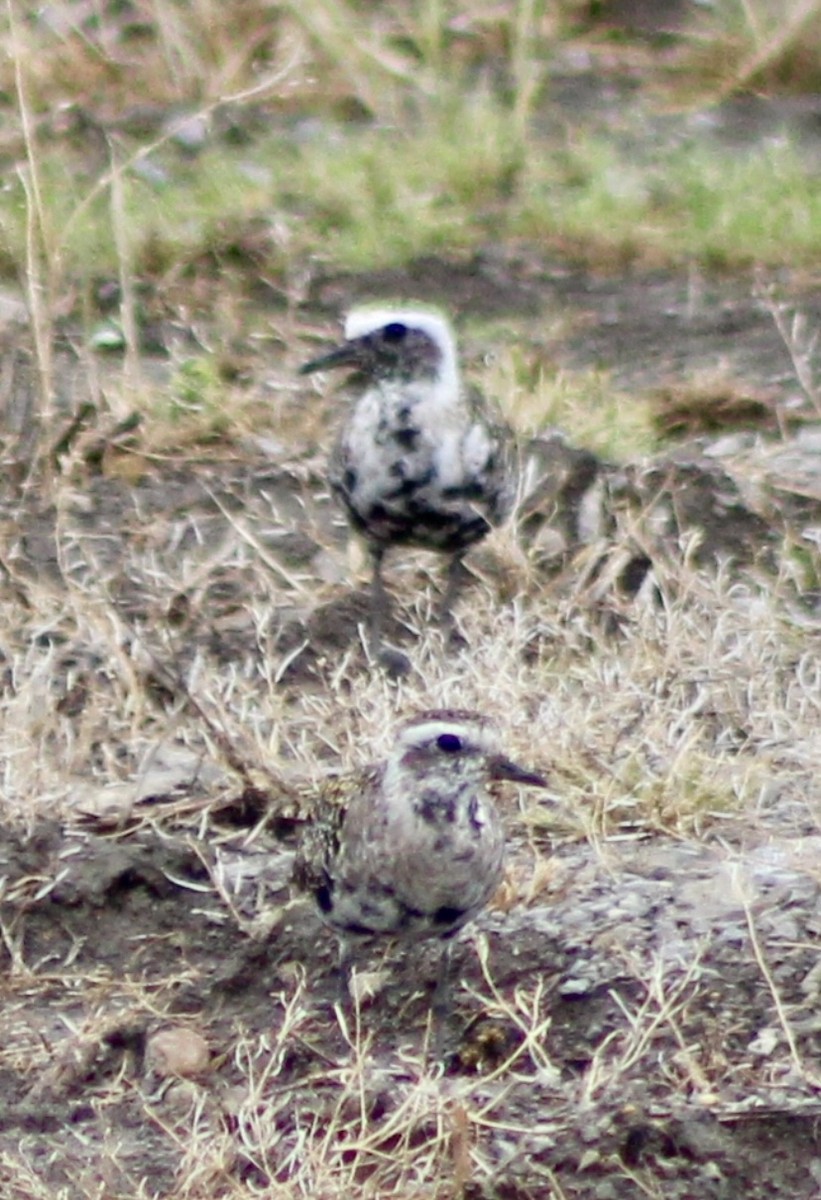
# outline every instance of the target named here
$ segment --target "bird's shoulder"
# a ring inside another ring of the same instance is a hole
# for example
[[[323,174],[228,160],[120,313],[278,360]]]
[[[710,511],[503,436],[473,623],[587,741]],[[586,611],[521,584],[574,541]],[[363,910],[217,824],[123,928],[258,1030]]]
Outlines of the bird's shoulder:
[[[470,418],[464,444],[466,461],[471,464],[477,479],[481,481],[488,494],[498,497],[501,510],[498,516],[506,515],[513,503],[519,470],[519,449],[513,429],[505,419],[497,403],[483,394],[478,388],[470,387],[465,394]]]
[[[353,771],[330,774],[322,779],[306,798],[305,809],[305,820],[294,863],[293,878],[297,886],[306,891],[313,890],[326,880],[328,869],[339,853],[346,819],[352,806],[378,793],[384,773],[384,763],[373,763]]]
[[[476,385],[471,385],[464,390],[464,400],[468,414],[468,429],[479,427],[483,430],[492,450],[513,448],[515,441],[514,431],[505,418],[497,401],[483,393]]]

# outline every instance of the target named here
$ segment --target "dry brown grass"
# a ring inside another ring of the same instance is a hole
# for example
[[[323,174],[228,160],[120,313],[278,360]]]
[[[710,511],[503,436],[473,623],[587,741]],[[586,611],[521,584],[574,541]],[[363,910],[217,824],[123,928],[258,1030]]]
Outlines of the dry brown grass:
[[[407,621],[420,631],[411,678],[396,684],[362,667],[360,648],[320,652],[314,679],[288,680],[311,636],[286,651],[277,647],[278,630],[289,613],[310,614],[348,589],[341,543],[325,530],[321,561],[336,564],[330,584],[294,567],[278,569],[252,532],[261,512],[226,519],[219,540],[194,512],[155,523],[151,539],[122,542],[122,556],[107,560],[95,550],[96,532],[77,530],[76,493],[60,483],[59,583],[23,579],[3,597],[0,622],[5,668],[0,745],[5,823],[35,832],[44,818],[137,828],[174,829],[203,844],[211,881],[197,885],[211,918],[256,938],[290,920],[287,906],[249,917],[236,837],[211,828],[211,814],[242,784],[223,753],[276,797],[276,781],[297,797],[331,768],[385,752],[399,717],[429,705],[477,707],[501,720],[511,752],[544,768],[552,780],[548,802],[509,804],[512,869],[504,911],[540,906],[569,885],[540,866],[548,841],[587,843],[602,864],[621,840],[669,833],[680,839],[753,826],[774,803],[809,806],[818,748],[819,675],[811,635],[783,587],[680,567],[662,580],[669,601],[626,606],[620,636],[602,622],[601,597],[541,582],[501,533],[476,564],[482,575],[458,613],[469,650],[446,653],[431,620],[432,596],[426,561],[398,555],[391,575]],[[398,1027],[391,1053],[374,1045],[371,1012],[384,998],[335,1017],[344,1048],[329,1059],[323,1049],[333,1028],[317,1011],[310,980],[298,964],[270,998],[270,1029],[214,1031],[216,1058],[205,1079],[147,1081],[137,1098],[128,1061],[95,1089],[95,1104],[155,1132],[178,1181],[166,1198],[247,1197],[250,1179],[267,1179],[266,1196],[372,1194],[462,1196],[520,1176],[527,1196],[538,1179],[558,1197],[563,1185],[529,1150],[568,1135],[580,1105],[600,1114],[644,1072],[664,1070],[708,1107],[720,1105],[729,1066],[716,1051],[692,1046],[684,1032],[704,978],[698,944],[683,974],[635,949],[619,951],[642,997],[618,993],[624,1028],[603,1040],[581,1078],[570,1078],[553,1064],[551,1024],[554,1001],[542,973],[525,974],[513,988],[495,984],[495,960],[479,936],[481,982],[467,989],[471,1002],[509,1033],[476,1073],[443,1078],[413,1031]],[[120,981],[107,970],[74,972],[71,960],[31,962],[17,917],[1,928],[10,971],[3,1011],[5,1067],[31,1079],[37,1096],[67,1093],[92,1069],[110,1029],[174,1021],[174,996],[196,976],[185,966],[168,976]],[[208,646],[226,615],[208,607],[209,586],[226,570],[242,572],[244,605],[236,614],[247,651],[228,660]],[[94,1145],[90,1166],[66,1194],[90,1199],[104,1178],[139,1180],[140,1151],[119,1135],[108,1145]],[[8,1152],[2,1165],[9,1195],[46,1196],[45,1177],[80,1153],[81,1128],[48,1169]],[[17,882],[4,898],[9,913],[58,885],[60,872]],[[198,599],[183,637],[161,613],[185,590]],[[155,816],[139,799],[175,787],[181,796]],[[41,1013],[54,1012],[51,990],[61,997],[59,1019],[44,1042]],[[203,532],[180,554],[182,527],[201,520]],[[242,839],[245,854],[265,844],[262,826]],[[759,945],[762,986],[780,995]],[[733,1078],[758,1086],[753,1068],[736,1065]],[[658,1067],[660,1044],[677,1046],[674,1062]],[[213,1020],[207,1009],[187,1018],[195,1030]],[[505,603],[497,595],[500,562],[506,562]],[[307,1075],[293,1074],[300,1054],[313,1064]],[[804,1071],[804,1054],[792,1039],[793,1063]],[[790,1037],[791,1015],[780,1005],[781,1024]]]
[[[793,90],[799,92],[816,89],[818,82],[819,30],[821,26],[821,6],[817,0],[793,0],[786,4],[765,0],[732,0],[697,15],[691,28],[692,44],[686,63],[701,87],[714,85],[716,100],[755,89]]]
[[[308,460],[280,461],[307,484],[304,501],[288,513],[258,495],[237,512],[230,489],[259,464],[225,463],[235,483],[208,481],[204,508],[156,510],[143,528],[134,518],[148,502],[145,479],[114,509],[78,472],[54,478],[56,555],[52,566],[33,563],[12,522],[4,524],[5,585],[0,603],[0,642],[5,656],[0,731],[5,823],[35,834],[45,820],[60,820],[70,832],[63,866],[69,867],[83,823],[110,830],[173,829],[201,845],[209,873],[200,901],[216,921],[251,938],[274,934],[290,919],[281,904],[249,913],[235,837],[212,827],[212,813],[251,780],[267,790],[275,804],[302,794],[328,770],[385,753],[398,718],[430,705],[475,707],[498,717],[512,753],[545,769],[552,782],[547,804],[529,797],[508,806],[512,867],[503,910],[541,909],[570,885],[543,860],[548,844],[589,844],[593,862],[607,863],[621,839],[710,837],[768,820],[773,804],[811,809],[821,688],[813,633],[785,580],[697,570],[684,553],[657,564],[665,603],[620,601],[580,567],[551,584],[542,578],[506,529],[476,556],[477,582],[458,612],[468,649],[447,652],[431,620],[435,599],[429,558],[398,554],[390,572],[405,621],[418,631],[413,676],[397,684],[365,668],[355,639],[342,650],[312,642],[311,616],[351,588],[347,557]],[[344,1049],[324,1058],[329,1029],[299,963],[270,999],[271,1028],[214,1033],[216,1058],[207,1079],[149,1082],[135,1098],[128,1061],[95,1089],[95,1104],[114,1115],[137,1102],[128,1120],[154,1132],[178,1178],[167,1199],[248,1196],[248,1178],[268,1179],[268,1196],[371,1194],[461,1196],[518,1177],[562,1195],[562,1183],[527,1150],[568,1135],[580,1104],[600,1113],[643,1072],[665,1070],[709,1108],[726,1104],[726,1077],[758,1087],[756,1069],[726,1062],[717,1049],[693,1047],[684,1031],[703,980],[701,945],[682,974],[636,950],[619,952],[641,995],[617,993],[624,1028],[602,1041],[582,1077],[572,1080],[552,1062],[552,995],[538,972],[505,989],[496,985],[494,960],[480,936],[481,981],[466,990],[474,1005],[515,1035],[480,1061],[479,1073],[443,1078],[414,1033],[399,1030],[391,1055],[374,1048],[369,1007],[335,1015]],[[33,1097],[69,1092],[96,1062],[109,1029],[176,1020],[173,997],[195,977],[186,965],[170,975],[118,981],[108,970],[75,970],[71,953],[57,962],[31,961],[26,948],[25,909],[60,883],[60,866],[7,887],[2,938],[10,969],[3,1014],[4,1068],[32,1080]],[[140,1178],[140,1148],[115,1140],[93,1148],[93,1163],[66,1194],[91,1199],[104,1179]],[[45,1168],[8,1151],[0,1167],[10,1196],[55,1194],[43,1180],[80,1154],[82,1131]],[[807,1066],[747,908],[763,986],[772,996],[795,1070]],[[271,529],[311,532],[319,547],[309,565],[287,563],[269,540]],[[218,589],[241,579],[241,604],[222,609]],[[303,635],[282,648],[280,630],[296,616]],[[180,792],[156,817],[142,798]],[[262,823],[241,842],[251,853],[266,840]],[[314,651],[315,675],[289,676]],[[659,1067],[660,1043],[676,1047],[674,1062]],[[314,1064],[295,1078],[291,1065],[299,1053]],[[209,1028],[205,1011],[188,1017],[193,1028]],[[243,650],[225,654],[232,627]],[[186,596],[188,619],[171,618]],[[99,524],[116,511],[112,533]],[[615,605],[620,634],[606,617]]]
[[[139,89],[159,106],[180,104],[208,115],[261,98],[294,110],[304,101],[390,116],[403,89],[429,91],[447,48],[466,72],[503,53],[522,122],[537,90],[536,41],[556,31],[535,5],[476,4],[454,25],[440,5],[379,7],[367,38],[346,50],[347,4],[136,5],[133,41],[104,5],[51,4],[52,30],[10,0],[5,86],[16,89],[20,125],[4,144],[26,159],[20,170],[27,210],[27,281],[40,452],[27,457],[10,434],[2,449],[10,478],[0,517],[0,753],[4,836],[33,855],[30,871],[0,870],[0,936],[6,968],[0,1016],[0,1072],[44,1120],[1,1144],[0,1191],[11,1200],[81,1200],[393,1197],[576,1196],[598,1169],[646,1195],[667,1195],[657,1177],[617,1155],[613,1127],[631,1121],[651,1079],[668,1104],[735,1118],[779,1085],[794,1115],[819,1083],[799,1027],[813,1018],[787,992],[782,961],[816,953],[810,932],[772,947],[758,931],[763,903],[739,886],[750,994],[766,997],[759,1052],[745,1023],[744,999],[720,1008],[707,937],[685,946],[683,967],[655,945],[595,924],[595,957],[619,965],[604,981],[619,1020],[602,1032],[582,1070],[571,1051],[560,1061],[554,964],[537,958],[502,985],[500,938],[474,934],[479,961],[461,995],[492,1024],[465,1049],[461,1072],[444,1076],[413,1021],[414,989],[398,1003],[390,1040],[377,1018],[392,989],[332,1013],[317,1000],[324,965],[286,892],[287,854],[271,833],[268,809],[240,830],[219,823],[221,809],[256,788],[271,808],[290,811],[328,771],[384,754],[398,719],[427,706],[475,707],[498,718],[511,753],[547,771],[550,792],[507,801],[511,872],[495,914],[506,948],[541,928],[544,944],[566,951],[565,977],[587,942],[566,946],[549,921],[590,900],[582,885],[599,874],[618,880],[613,905],[634,886],[619,875],[619,847],[671,841],[744,860],[748,845],[816,827],[821,677],[812,612],[799,602],[790,555],[769,575],[697,568],[694,541],[668,547],[655,566],[663,601],[627,600],[608,587],[598,543],[550,580],[507,529],[475,555],[477,581],[458,611],[466,649],[446,648],[432,621],[440,579],[427,558],[397,555],[390,572],[402,620],[412,631],[413,675],[397,684],[368,668],[350,620],[337,640],[318,619],[348,601],[358,576],[325,493],[322,472],[333,401],[298,391],[291,368],[306,335],[297,313],[307,285],[298,270],[261,340],[275,365],[250,385],[228,381],[228,332],[241,336],[244,298],[224,297],[213,327],[190,322],[156,383],[143,376],[121,174],[172,134],[153,129],[127,161],[108,149],[91,191],[105,194],[117,246],[125,359],[102,362],[85,350],[54,360],[64,288],[61,235],[39,199],[37,142],[59,116],[62,97],[106,120]],[[105,893],[81,934],[34,952],[30,925],[92,845],[126,849],[140,840],[193,848],[202,876],[168,878],[204,925],[128,929],[130,958],[94,960],[99,924],[113,906]],[[521,427],[566,419],[597,449],[650,443],[645,411],[624,417],[605,374],[524,378],[513,351],[477,373],[492,391],[503,390]],[[225,930],[228,948],[286,944],[253,1022],[221,1015],[186,942],[191,928]],[[184,1080],[152,1074],[140,1060],[139,1037],[167,1025],[209,1038],[211,1068]],[[100,417],[53,463],[55,380],[72,395],[92,395]],[[772,310],[809,400],[818,407],[811,330],[775,299]],[[147,426],[136,445],[104,445],[98,475],[86,450],[135,409],[147,409]],[[60,842],[37,859],[38,840],[57,826]],[[309,551],[282,550],[288,537],[309,539]],[[567,1172],[550,1154],[569,1143]],[[693,1011],[709,1014],[693,1034]],[[94,1134],[80,1105],[94,1109]]]
[[[509,727],[512,747],[529,751],[557,771],[568,807],[600,830],[620,818],[641,826],[684,829],[705,813],[745,807],[771,769],[769,746],[782,746],[781,777],[805,763],[798,749],[812,734],[811,684],[795,665],[811,666],[805,636],[784,595],[737,581],[684,572],[679,595],[660,610],[649,604],[628,613],[628,633],[613,640],[583,595],[552,596],[538,580],[501,610],[493,589],[478,584],[461,616],[470,651],[445,654],[436,631],[429,632],[432,600],[427,588],[405,618],[422,632],[414,677],[397,685],[358,668],[358,647],[320,665],[321,687],[296,692],[277,682],[297,657],[267,648],[280,611],[309,611],[339,590],[280,565],[256,542],[247,518],[231,518],[221,546],[191,560],[163,561],[163,551],[130,552],[124,568],[139,594],[153,594],[156,614],[176,595],[203,590],[210,572],[241,567],[254,582],[243,623],[256,630],[264,653],[232,668],[212,658],[196,632],[182,655],[173,627],[124,618],[111,594],[122,582],[103,573],[75,582],[78,557],[88,548],[74,534],[59,549],[65,577],[59,586],[23,584],[6,599],[3,625],[7,686],[3,702],[7,812],[30,818],[68,799],[75,779],[128,779],[151,746],[180,738],[197,744],[206,733],[189,714],[158,711],[151,691],[164,663],[185,676],[194,698],[242,745],[251,745],[258,766],[290,758],[310,775],[318,760],[352,764],[368,753],[383,754],[397,716],[430,706],[467,706],[489,711]],[[398,595],[413,594],[421,579],[413,562],[398,562],[393,573]],[[67,720],[59,712],[73,688],[88,687],[78,718]],[[346,571],[338,550],[329,545],[325,552],[340,576]],[[20,623],[21,589],[29,613]],[[169,526],[165,555],[176,536]]]

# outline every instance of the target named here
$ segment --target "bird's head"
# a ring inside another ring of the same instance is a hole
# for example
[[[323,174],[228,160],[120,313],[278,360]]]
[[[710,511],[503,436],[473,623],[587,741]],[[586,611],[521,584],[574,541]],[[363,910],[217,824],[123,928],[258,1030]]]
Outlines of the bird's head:
[[[438,775],[471,776],[486,782],[507,780],[529,786],[546,787],[547,782],[542,775],[518,764],[502,753],[498,728],[490,718],[469,710],[431,710],[416,715],[400,727],[394,749],[388,763],[388,770],[417,773],[421,776]]]
[[[455,343],[451,327],[444,317],[432,310],[359,308],[349,312],[345,325],[345,340],[327,353],[303,365],[299,374],[306,374],[338,367],[348,367],[367,380],[384,380],[406,382],[425,380],[437,383],[458,394],[459,382]]]

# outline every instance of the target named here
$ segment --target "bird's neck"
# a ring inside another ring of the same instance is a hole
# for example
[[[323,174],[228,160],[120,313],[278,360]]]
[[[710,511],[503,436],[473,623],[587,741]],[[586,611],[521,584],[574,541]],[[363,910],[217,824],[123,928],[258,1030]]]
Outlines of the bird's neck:
[[[469,811],[485,793],[485,780],[472,772],[460,772],[451,768],[438,772],[429,770],[422,775],[399,764],[388,765],[384,780],[384,788],[389,808],[397,822],[419,821],[436,826],[452,826],[468,819]]]
[[[384,418],[392,424],[406,423],[411,417],[421,424],[426,424],[441,418],[446,422],[456,417],[463,418],[466,411],[465,399],[459,386],[446,378],[438,376],[430,379],[417,379],[406,381],[394,379],[380,381],[374,385],[372,391]]]

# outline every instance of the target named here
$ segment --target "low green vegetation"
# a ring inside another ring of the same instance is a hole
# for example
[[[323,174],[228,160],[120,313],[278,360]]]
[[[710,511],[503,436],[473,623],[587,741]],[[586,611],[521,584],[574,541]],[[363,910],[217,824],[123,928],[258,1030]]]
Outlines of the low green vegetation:
[[[531,165],[514,229],[534,238],[567,238],[596,266],[596,259],[642,260],[666,264],[688,259],[705,265],[732,268],[755,262],[767,265],[804,264],[821,259],[821,203],[816,174],[793,146],[783,143],[732,152],[710,144],[656,145],[639,155],[619,147],[617,140],[581,135],[571,148],[548,166],[542,161]]]
[[[403,264],[423,254],[467,252],[503,238],[525,239],[603,268],[631,261],[666,265],[687,259],[708,267],[735,268],[753,263],[802,266],[821,261],[821,200],[814,171],[795,148],[784,142],[731,153],[704,143],[657,145],[639,155],[613,138],[578,133],[571,147],[558,148],[532,132],[520,138],[505,108],[487,96],[450,103],[445,110],[433,105],[405,128],[323,122],[304,138],[282,128],[249,148],[214,145],[192,163],[166,150],[124,174],[126,230],[136,271],[141,274],[207,251],[222,225],[264,220],[286,229],[290,254],[310,256],[336,269],[369,269]],[[114,272],[118,247],[105,191],[86,173],[67,168],[60,147],[44,147],[40,167],[43,252],[67,275]],[[0,196],[5,269],[19,269],[25,261],[30,221],[23,184],[18,178]],[[268,270],[284,269],[271,244]]]
[[[0,198],[0,271],[9,277],[36,270],[55,300],[70,280],[116,273],[128,249],[130,271],[155,279],[219,245],[224,225],[265,220],[277,228],[264,267],[269,277],[284,274],[299,260],[352,270],[399,266],[427,253],[455,255],[505,239],[521,239],[604,270],[631,262],[668,266],[686,259],[708,267],[815,265],[821,258],[821,201],[812,164],[787,140],[757,144],[753,150],[728,149],[706,135],[688,136],[686,118],[654,124],[643,111],[605,114],[560,112],[551,106],[551,81],[565,71],[567,46],[588,57],[591,72],[626,55],[645,83],[677,96],[686,85],[689,104],[706,112],[713,100],[753,86],[817,89],[819,0],[792,0],[786,7],[767,0],[732,0],[696,13],[662,57],[649,42],[632,44],[607,5],[517,3],[504,10],[475,1],[456,19],[445,4],[394,5],[373,12],[347,0],[314,0],[306,5],[245,5],[240,17],[207,3],[190,11],[159,2],[153,20],[108,13],[104,20],[65,2],[52,5],[48,22],[9,5],[0,80],[0,102],[13,118],[0,145],[9,166]],[[202,113],[203,137],[180,135],[180,118]],[[116,160],[123,185],[116,206],[110,202],[112,166]]]
[[[574,445],[585,448],[610,461],[628,461],[657,450],[658,442],[651,406],[640,398],[621,394],[606,371],[573,370],[538,361],[542,355],[537,352],[531,354],[520,345],[512,345],[497,356],[483,371],[482,384],[488,393],[503,400],[505,414],[522,433],[534,436],[559,428]]]

